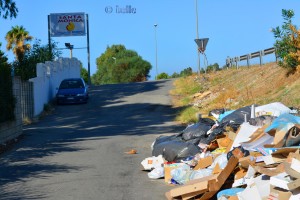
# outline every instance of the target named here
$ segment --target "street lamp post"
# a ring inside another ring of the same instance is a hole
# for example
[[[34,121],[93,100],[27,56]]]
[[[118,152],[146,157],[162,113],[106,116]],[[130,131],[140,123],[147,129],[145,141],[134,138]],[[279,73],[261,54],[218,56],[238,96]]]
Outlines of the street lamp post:
[[[158,25],[159,24],[154,24],[155,36],[155,48],[156,62],[156,75],[155,79],[157,79],[158,75],[158,71],[157,56],[157,40],[156,29]]]
[[[199,0],[195,0],[196,14],[196,39],[199,39],[198,24],[198,5],[197,1]],[[197,61],[198,65],[198,73],[200,79],[200,69],[201,71],[200,66],[200,53],[197,47],[197,53],[198,57]]]
[[[69,44],[71,43],[65,43],[66,48],[70,49],[70,58],[72,58],[72,50],[74,46],[74,45]]]

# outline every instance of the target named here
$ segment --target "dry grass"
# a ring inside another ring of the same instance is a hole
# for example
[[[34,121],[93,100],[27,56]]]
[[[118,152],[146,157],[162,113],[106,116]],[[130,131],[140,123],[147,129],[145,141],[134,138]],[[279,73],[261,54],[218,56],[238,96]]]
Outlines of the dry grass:
[[[205,76],[206,81],[200,81],[193,76],[182,79],[178,79],[175,83],[175,88],[171,93],[174,97],[174,106],[185,106],[197,103],[197,111],[205,115],[211,110],[218,108],[234,109],[253,104],[261,105],[273,102],[281,102],[287,106],[300,108],[300,72],[287,76],[286,74],[286,70],[280,67],[275,63],[269,63],[262,66],[241,67],[237,69],[234,68],[211,73],[206,75]],[[190,102],[182,101],[193,94],[185,92],[190,91],[196,92],[188,87],[196,88],[196,85],[200,86],[197,92],[211,91],[211,95],[204,99],[190,99]],[[187,118],[181,121],[189,121]]]

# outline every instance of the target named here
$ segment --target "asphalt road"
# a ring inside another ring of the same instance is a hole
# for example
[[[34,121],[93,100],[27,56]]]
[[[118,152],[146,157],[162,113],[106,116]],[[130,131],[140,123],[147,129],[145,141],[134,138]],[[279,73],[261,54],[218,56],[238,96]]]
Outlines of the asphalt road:
[[[142,171],[141,161],[151,155],[151,144],[157,136],[177,133],[184,128],[174,123],[175,110],[171,105],[169,90],[173,87],[172,80],[164,81],[114,85],[95,86],[91,88],[89,103],[81,105],[72,105],[56,106],[52,114],[45,117],[38,122],[30,125],[24,126],[23,137],[13,148],[0,156],[0,199],[11,200],[42,199],[65,200],[84,200],[89,199],[96,200],[154,200],[165,199],[164,193],[173,187],[165,184],[163,179],[155,180],[149,179],[146,171]],[[135,148],[138,154],[130,155],[123,153]]]

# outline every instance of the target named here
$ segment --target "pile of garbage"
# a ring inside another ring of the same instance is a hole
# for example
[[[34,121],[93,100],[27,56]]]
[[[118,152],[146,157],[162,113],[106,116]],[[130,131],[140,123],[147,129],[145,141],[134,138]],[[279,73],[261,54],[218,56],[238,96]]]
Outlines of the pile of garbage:
[[[178,185],[166,193],[166,199],[201,199],[235,200],[240,199],[246,200],[261,199],[275,200],[284,199],[300,199],[300,118],[296,109],[290,108],[279,102],[275,102],[263,106],[254,105],[248,106],[235,110],[216,109],[209,112],[209,116],[205,118],[200,118],[198,122],[188,126],[182,132],[169,136],[160,136],[152,143],[152,157],[144,159],[141,163],[145,170],[149,170],[148,177],[152,179],[164,178],[166,184]]]

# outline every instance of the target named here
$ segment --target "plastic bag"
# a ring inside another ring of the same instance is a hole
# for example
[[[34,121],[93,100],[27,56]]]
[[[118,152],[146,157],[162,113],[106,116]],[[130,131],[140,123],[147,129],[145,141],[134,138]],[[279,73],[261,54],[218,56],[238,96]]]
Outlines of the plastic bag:
[[[228,125],[234,129],[236,131],[243,122],[245,122],[245,117],[248,121],[250,119],[251,113],[251,106],[247,106],[236,110],[230,114],[224,117],[220,122],[220,124],[227,125]]]
[[[163,155],[158,155],[157,157],[155,156],[149,157],[144,159],[141,163],[144,169],[146,170],[150,170],[157,167],[162,166],[164,162],[164,160],[162,156]]]
[[[197,146],[191,143],[179,141],[167,141],[154,145],[154,147],[152,153],[153,157],[154,156],[162,155],[164,159],[170,162],[175,161],[179,161],[188,157],[193,156],[202,151],[201,150],[198,146]]]
[[[192,171],[190,167],[186,164],[178,168],[176,168],[172,170],[171,171],[171,175],[172,179],[176,181],[176,182],[180,184],[184,184],[188,181],[190,180],[190,175]]]
[[[227,154],[225,153],[220,154],[218,157],[215,158],[211,166],[207,167],[210,169],[214,169],[217,164],[219,165],[221,169],[224,169],[227,165],[228,161],[227,158]]]
[[[186,141],[191,140],[196,138],[205,137],[206,134],[211,128],[214,123],[214,121],[213,120],[209,121],[205,121],[202,119],[203,120],[199,122],[187,127],[185,130],[183,130],[182,138]]]
[[[193,170],[190,175],[190,180],[192,180],[202,178],[208,176],[212,174],[213,169],[209,168],[205,168],[203,169],[197,170]]]
[[[164,177],[164,167],[160,166],[157,166],[157,167],[152,170],[152,171],[148,173],[148,177],[152,179],[158,179]]]

